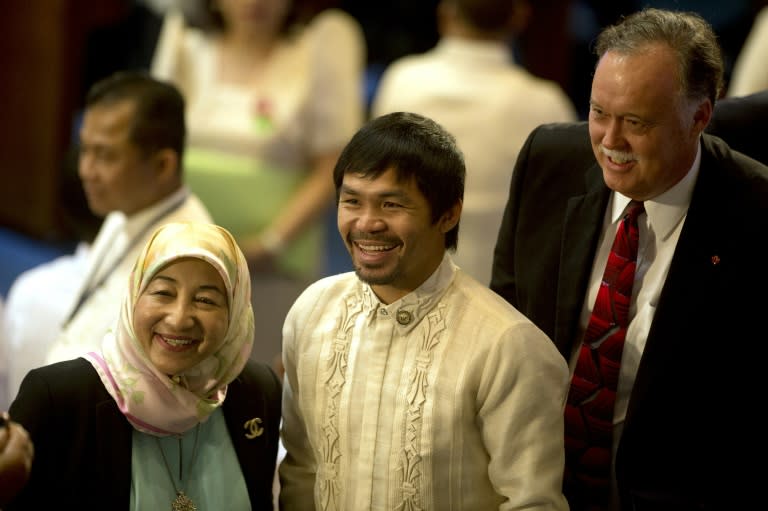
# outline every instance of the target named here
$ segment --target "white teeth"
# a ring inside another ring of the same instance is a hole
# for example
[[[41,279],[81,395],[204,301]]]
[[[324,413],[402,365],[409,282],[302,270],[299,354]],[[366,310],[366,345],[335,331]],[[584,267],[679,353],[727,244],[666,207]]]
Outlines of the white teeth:
[[[170,339],[166,337],[162,337],[164,341],[173,346],[184,346],[192,344],[195,342],[193,339]]]
[[[358,243],[358,245],[362,250],[374,252],[379,251],[385,251],[389,250],[394,246],[388,245],[390,246],[384,246],[380,245],[370,246],[363,245]]]

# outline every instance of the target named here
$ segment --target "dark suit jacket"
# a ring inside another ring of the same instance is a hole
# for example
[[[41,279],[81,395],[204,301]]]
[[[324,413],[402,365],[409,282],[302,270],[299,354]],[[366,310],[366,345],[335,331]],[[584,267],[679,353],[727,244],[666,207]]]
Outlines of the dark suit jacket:
[[[768,138],[766,134],[766,122],[768,122],[768,90],[746,96],[721,99],[717,103],[711,120],[706,131],[722,138],[734,149],[744,153],[768,166]]]
[[[616,473],[623,510],[683,511],[697,509],[754,509],[735,505],[740,498],[748,501],[758,487],[747,484],[756,474],[743,463],[743,457],[764,443],[765,433],[750,434],[754,421],[745,412],[765,401],[766,381],[757,379],[766,361],[757,355],[768,338],[763,320],[767,309],[768,270],[763,269],[768,246],[768,167],[730,149],[720,138],[703,135],[700,172],[689,209],[654,316],[635,381],[616,458]],[[577,340],[578,321],[610,192],[590,149],[586,123],[544,125],[533,131],[522,149],[514,171],[510,194],[496,248],[491,286],[552,338],[563,355],[568,359]]]
[[[108,509],[128,509],[130,500],[132,427],[119,410],[114,400],[107,392],[92,365],[82,357],[31,371],[23,381],[19,393],[10,410],[11,416],[27,428],[35,445],[35,456],[30,483],[7,509],[37,510],[50,509],[73,510]],[[237,379],[230,384],[223,408],[226,422],[248,490],[253,509],[271,510],[273,477],[276,460],[281,409],[281,384],[268,365],[250,362]],[[248,440],[244,424],[254,417],[261,418],[264,434]]]

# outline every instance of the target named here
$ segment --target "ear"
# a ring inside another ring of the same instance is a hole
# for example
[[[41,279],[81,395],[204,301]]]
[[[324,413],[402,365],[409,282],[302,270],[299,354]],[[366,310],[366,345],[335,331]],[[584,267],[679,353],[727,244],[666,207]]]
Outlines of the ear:
[[[709,123],[713,113],[714,108],[712,102],[708,99],[706,99],[698,104],[694,113],[693,120],[693,124],[692,128],[696,135],[700,135]]]
[[[180,163],[178,153],[170,148],[166,148],[158,151],[152,156],[153,164],[159,181],[166,183],[172,183],[180,179],[180,171],[179,167]]]
[[[462,209],[463,203],[460,199],[444,213],[439,221],[441,230],[444,234],[448,232],[456,226],[459,222],[460,216]]]

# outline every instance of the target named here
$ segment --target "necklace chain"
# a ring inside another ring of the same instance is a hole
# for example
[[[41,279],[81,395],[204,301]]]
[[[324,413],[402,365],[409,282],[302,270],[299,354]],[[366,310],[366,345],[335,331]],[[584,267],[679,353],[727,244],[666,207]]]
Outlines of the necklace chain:
[[[158,437],[154,437],[160,451],[164,464],[172,483],[176,496],[171,506],[172,511],[196,511],[197,509],[191,499],[185,494],[184,490],[177,486],[162,446]],[[200,427],[200,423],[198,423],[195,430],[195,434],[191,458],[187,468],[187,473],[190,474],[196,458],[198,445]],[[183,436],[178,436],[179,446],[179,485],[183,485]]]

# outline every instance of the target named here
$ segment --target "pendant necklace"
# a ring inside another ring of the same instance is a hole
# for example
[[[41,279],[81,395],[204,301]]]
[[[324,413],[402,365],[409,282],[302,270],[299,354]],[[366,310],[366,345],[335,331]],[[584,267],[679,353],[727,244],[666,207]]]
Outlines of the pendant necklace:
[[[161,453],[163,461],[176,493],[176,497],[171,504],[171,511],[198,511],[193,502],[185,493],[182,488],[177,486],[162,446],[158,437],[154,437]],[[200,424],[198,423],[195,430],[194,442],[190,461],[187,468],[187,473],[191,472],[197,453]],[[183,485],[183,447],[182,438],[180,435],[179,439],[179,485]]]

